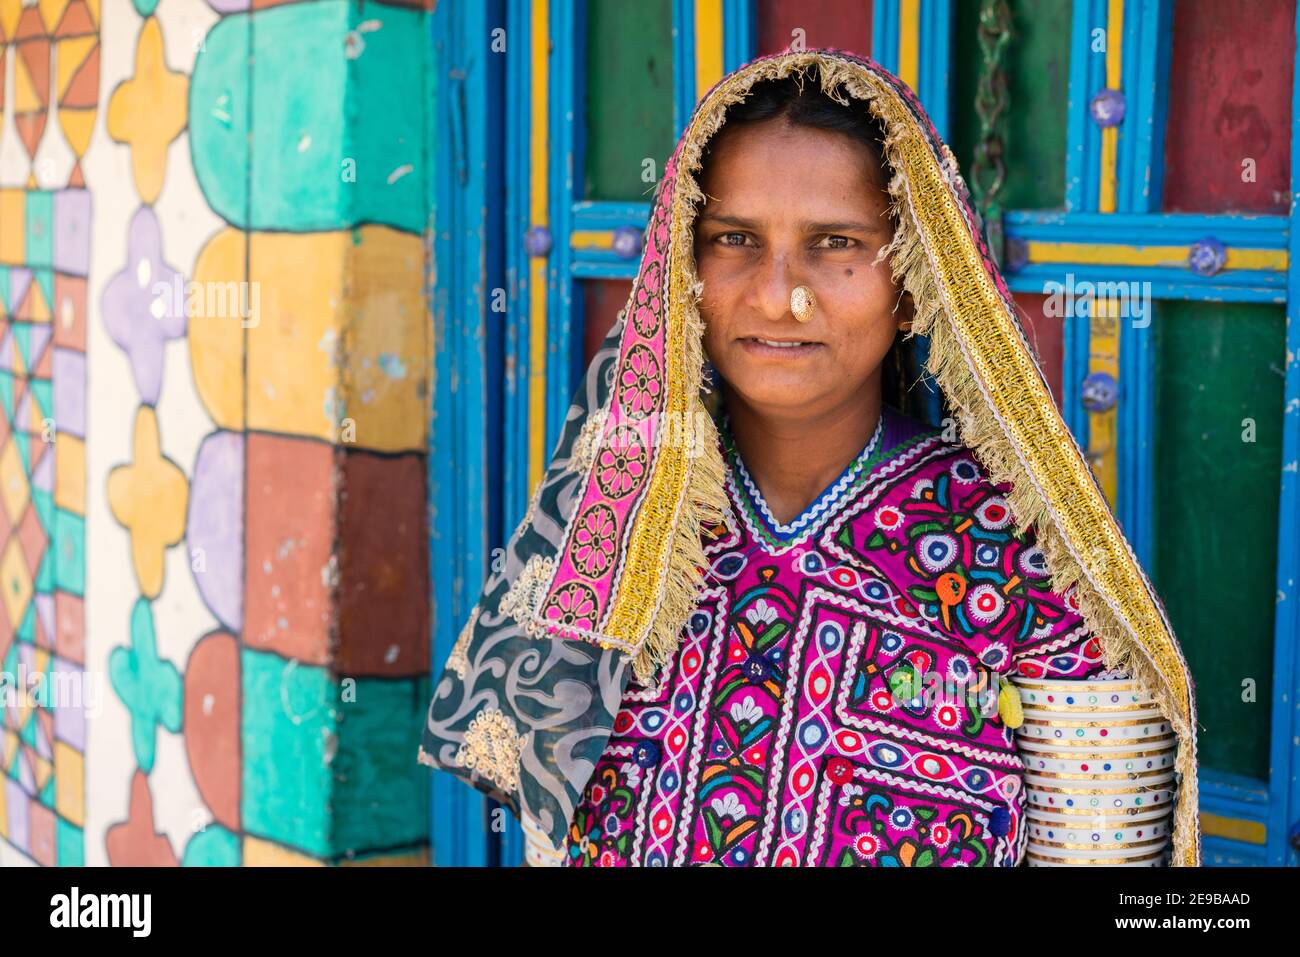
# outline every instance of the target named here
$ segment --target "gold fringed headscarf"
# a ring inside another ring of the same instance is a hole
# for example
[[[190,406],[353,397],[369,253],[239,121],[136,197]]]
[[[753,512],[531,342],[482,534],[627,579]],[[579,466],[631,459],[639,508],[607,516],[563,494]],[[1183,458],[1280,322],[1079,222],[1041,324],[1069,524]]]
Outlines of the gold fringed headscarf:
[[[1075,438],[1063,422],[999,271],[988,254],[955,160],[908,88],[872,61],[840,50],[808,50],[759,58],[721,79],[701,100],[664,172],[646,231],[645,249],[633,291],[576,397],[546,476],[508,547],[504,567],[489,580],[435,694],[420,754],[427,763],[451,770],[518,811],[532,830],[561,847],[567,822],[612,726],[631,669],[643,679],[672,657],[703,580],[702,526],[725,515],[724,470],[714,426],[701,397],[704,358],[692,229],[703,195],[696,180],[705,146],[726,120],[727,110],[761,81],[814,73],[825,93],[843,104],[861,103],[882,126],[896,234],[887,250],[893,273],[916,303],[912,334],[929,337],[928,367],[957,421],[960,440],[973,451],[995,483],[1010,483],[1008,499],[1019,532],[1034,526],[1058,595],[1074,585],[1082,615],[1100,642],[1106,667],[1127,669],[1153,697],[1177,733],[1179,788],[1174,816],[1173,864],[1200,864],[1194,695],[1190,674],[1159,599],[1126,540]],[[632,491],[607,487],[594,450],[622,442],[643,466]],[[596,518],[612,534],[611,561],[595,566],[575,538]]]

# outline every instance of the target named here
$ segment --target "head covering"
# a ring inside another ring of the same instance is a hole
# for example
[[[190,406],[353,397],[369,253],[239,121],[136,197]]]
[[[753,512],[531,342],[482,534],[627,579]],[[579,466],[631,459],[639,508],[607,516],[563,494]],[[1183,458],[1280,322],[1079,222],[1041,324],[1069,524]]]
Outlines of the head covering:
[[[644,680],[673,655],[707,568],[700,537],[727,514],[717,429],[705,406],[700,294],[693,253],[693,225],[702,193],[696,179],[705,145],[756,82],[814,71],[822,89],[839,102],[869,110],[883,130],[896,235],[887,249],[892,272],[916,302],[913,334],[929,336],[928,367],[956,420],[960,436],[996,483],[1008,482],[1017,532],[1034,526],[1058,595],[1074,584],[1083,616],[1101,643],[1107,668],[1125,668],[1152,694],[1179,736],[1179,789],[1174,821],[1173,864],[1200,865],[1194,692],[1191,677],[1160,600],[1121,530],[1083,453],[1060,415],[1000,273],[989,254],[956,162],[907,86],[866,57],[828,48],[760,57],[721,79],[699,102],[659,182],[633,290],[574,398],[548,469],[448,659],[430,706],[419,755],[421,762],[449,771],[513,809],[529,833],[560,849],[571,817],[610,733],[631,675]]]

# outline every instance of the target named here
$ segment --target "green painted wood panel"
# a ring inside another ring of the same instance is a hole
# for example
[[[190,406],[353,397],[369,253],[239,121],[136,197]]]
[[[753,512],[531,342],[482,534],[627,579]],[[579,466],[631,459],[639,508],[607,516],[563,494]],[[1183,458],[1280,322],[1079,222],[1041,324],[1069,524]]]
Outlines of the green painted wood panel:
[[[1060,208],[1065,201],[1066,124],[1071,22],[1071,0],[1009,0],[1013,26],[1012,38],[1003,56],[1010,104],[1004,127],[1006,179],[1000,199],[1004,209]],[[975,102],[981,57],[978,39],[979,3],[974,0],[960,0],[955,5],[954,31],[953,148],[968,182],[980,131]]]
[[[1285,320],[1283,306],[1161,301],[1153,325],[1156,352],[1155,559],[1152,575],[1194,675],[1199,711],[1199,756],[1202,766],[1263,779],[1268,778],[1275,601],[1275,579],[1285,351]],[[1243,700],[1247,680],[1254,682],[1254,701]]]
[[[586,171],[584,197],[588,199],[647,202],[675,145],[673,118],[672,10],[670,0],[638,0],[637,4],[618,0],[587,0],[586,89]],[[643,179],[647,159],[654,164],[652,180]]]

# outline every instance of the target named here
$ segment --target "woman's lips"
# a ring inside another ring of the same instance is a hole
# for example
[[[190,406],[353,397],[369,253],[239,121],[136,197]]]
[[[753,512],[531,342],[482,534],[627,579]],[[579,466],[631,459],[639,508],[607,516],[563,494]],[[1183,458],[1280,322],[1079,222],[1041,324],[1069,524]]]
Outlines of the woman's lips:
[[[746,337],[738,340],[742,348],[753,355],[762,357],[788,359],[805,357],[814,352],[822,346],[820,342],[773,339],[754,337]]]

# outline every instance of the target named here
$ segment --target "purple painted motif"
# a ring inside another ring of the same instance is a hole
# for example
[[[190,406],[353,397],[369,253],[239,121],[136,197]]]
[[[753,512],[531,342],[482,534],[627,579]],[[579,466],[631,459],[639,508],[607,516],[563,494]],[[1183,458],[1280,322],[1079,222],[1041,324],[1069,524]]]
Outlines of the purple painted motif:
[[[150,207],[142,207],[133,217],[128,232],[126,265],[109,282],[103,294],[102,309],[106,328],[114,342],[128,354],[136,386],[144,404],[157,404],[162,384],[164,347],[167,341],[185,335],[186,327],[184,285],[178,272],[162,260],[162,243],[157,218]]]
[[[242,434],[226,431],[217,431],[207,437],[201,445],[195,462],[187,523],[187,546],[202,555],[203,563],[191,562],[196,584],[206,604],[221,623],[236,633],[242,630],[243,564],[243,506],[244,440]]]
[[[566,865],[1007,866],[1019,863],[1024,848],[1022,763],[997,710],[997,684],[1010,673],[1084,678],[1103,672],[1101,653],[1071,594],[1052,594],[1045,559],[1032,533],[1017,537],[1002,486],[994,485],[968,450],[888,409],[883,433],[799,519],[778,528],[735,452],[728,448],[730,527],[712,529],[705,544],[710,568],[697,610],[683,630],[681,647],[654,687],[630,684],[611,735],[570,824]]]

